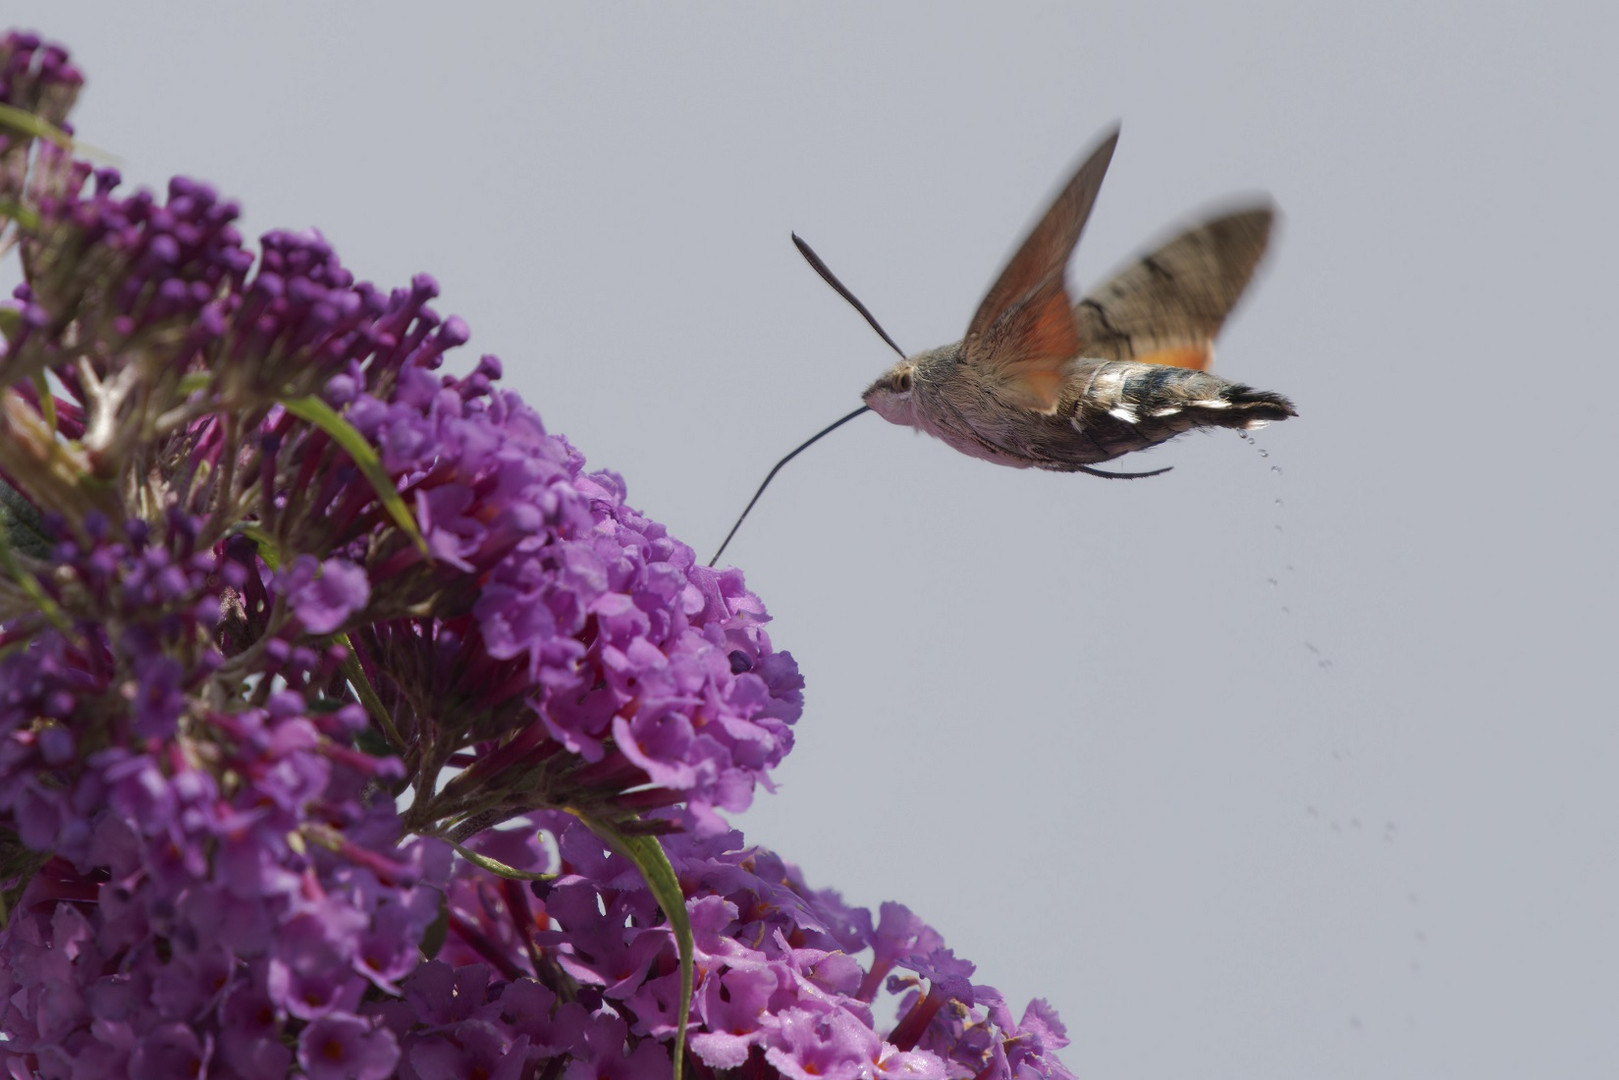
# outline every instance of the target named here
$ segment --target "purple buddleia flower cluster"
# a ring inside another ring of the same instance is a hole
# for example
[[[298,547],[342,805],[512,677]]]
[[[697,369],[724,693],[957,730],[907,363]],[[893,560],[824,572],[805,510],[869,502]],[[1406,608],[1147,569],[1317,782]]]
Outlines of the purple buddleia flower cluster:
[[[744,809],[791,747],[803,680],[762,628],[768,617],[737,571],[700,567],[691,549],[629,506],[619,477],[586,469],[583,457],[499,382],[500,363],[486,355],[459,377],[439,370],[469,330],[433,312],[430,277],[388,292],[354,280],[318,232],[270,232],[255,259],[236,230],[237,207],[204,184],[176,178],[161,198],[75,159],[60,130],[82,81],[63,50],[18,33],[0,37],[0,243],[18,248],[24,277],[0,317],[0,1074],[16,1077],[668,1077],[678,1031],[691,1035],[685,1065],[700,1076],[1060,1076],[1061,1024],[1040,1004],[1019,1020],[902,907],[886,906],[880,919],[805,888],[794,869],[742,843],[723,815]],[[696,995],[682,1016],[677,935],[636,867],[610,843],[656,835],[682,888],[695,938]],[[884,1036],[874,1006],[886,991],[901,1020]]]
[[[0,42],[0,103],[23,116],[32,117],[65,133],[72,132],[67,120],[84,80],[64,48],[43,42],[36,34],[10,32]],[[14,115],[8,122],[0,122],[0,199],[18,202],[29,182],[33,136],[17,128]],[[0,241],[7,231],[0,227]],[[0,254],[7,248],[0,243]]]
[[[669,835],[664,845],[685,894],[695,940],[697,983],[690,1018],[690,1072],[699,1077],[873,1078],[1070,1077],[1054,1053],[1067,1042],[1062,1026],[1044,1002],[1035,1002],[1017,1021],[994,989],[969,982],[974,968],[945,949],[939,936],[900,904],[884,904],[875,923],[869,910],[846,906],[836,893],[810,891],[795,868],[733,833],[713,836]],[[552,812],[533,816],[526,829],[485,833],[474,844],[481,852],[517,868],[555,871],[555,876],[530,888],[458,865],[451,882],[452,933],[437,958],[404,982],[404,997],[377,1010],[405,1049],[401,1076],[478,1075],[490,1045],[503,1046],[508,1076],[528,1075],[510,1057],[540,1064],[563,1048],[572,1059],[567,1075],[652,1080],[669,1075],[665,1046],[679,1021],[679,973],[673,935],[631,862],[610,852],[583,826]],[[421,1009],[454,984],[457,1011],[437,1014],[439,1028],[420,1028]],[[883,1036],[877,1018],[898,1009],[899,1021]],[[559,979],[574,989],[571,998],[560,998],[552,988]],[[557,836],[555,853],[535,838]]]

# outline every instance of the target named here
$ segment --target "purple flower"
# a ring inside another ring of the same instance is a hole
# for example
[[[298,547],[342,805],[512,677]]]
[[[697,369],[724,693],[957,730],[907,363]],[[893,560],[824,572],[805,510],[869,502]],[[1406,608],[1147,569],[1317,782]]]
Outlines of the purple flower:
[[[399,1055],[398,1048],[391,1032],[384,1028],[378,1028],[352,1016],[326,1016],[312,1022],[303,1030],[298,1043],[298,1062],[312,1080],[382,1080],[392,1074]]]
[[[622,1021],[610,1017],[587,1029],[581,1044],[574,1048],[573,1057],[563,1074],[564,1080],[661,1080],[671,1072],[668,1055],[652,1042],[631,1043],[626,1037],[626,1028]]]
[[[1053,1012],[1038,1002],[1020,1020],[907,908],[885,904],[879,920],[805,884],[778,856],[744,846],[723,815],[744,809],[791,747],[804,682],[763,628],[769,617],[737,570],[715,571],[629,503],[621,477],[598,470],[499,382],[500,362],[483,356],[461,377],[440,371],[470,330],[431,309],[438,287],[426,274],[393,291],[356,281],[318,231],[268,233],[255,260],[235,228],[239,208],[203,183],[176,178],[163,194],[120,191],[120,177],[8,129],[0,134],[0,198],[26,210],[26,233],[0,219],[0,246],[22,244],[24,272],[0,358],[0,900],[0,1044],[9,1074],[52,1076],[340,1077],[668,1077],[676,1033],[688,1029],[692,1070],[800,1077],[1067,1076],[1053,1054],[1066,1040]],[[81,79],[62,50],[13,33],[0,38],[0,100],[62,127]],[[676,934],[637,870],[580,822],[662,838],[695,936],[695,998],[683,1003]],[[540,879],[523,882],[453,858],[454,845]]]
[[[706,1067],[718,1070],[768,1066],[774,1074],[932,1077],[993,1071],[996,1060],[1028,1065],[1034,1075],[1067,1076],[1051,1053],[1065,1043],[1053,1015],[1032,1007],[1024,1029],[1013,1023],[994,990],[967,982],[972,967],[940,948],[938,935],[900,905],[887,907],[880,934],[867,911],[845,908],[834,894],[812,892],[793,869],[768,852],[741,847],[735,833],[720,837],[669,836],[664,843],[683,886],[696,942],[697,986],[689,1022],[691,1054]],[[468,916],[453,925],[439,956],[486,972],[494,950],[512,958],[535,945],[568,976],[578,997],[599,996],[601,1014],[635,1017],[620,1040],[625,1050],[667,1045],[676,1021],[678,975],[672,936],[634,870],[576,823],[548,814],[532,824],[557,835],[561,864],[555,882],[537,890],[543,907],[536,910],[477,891],[477,873],[463,866],[449,892],[451,908]],[[900,994],[901,1021],[886,1034],[877,1027],[873,1005],[887,972],[899,966],[920,972],[927,992],[916,994],[913,981],[890,979],[890,993]],[[548,963],[525,967],[506,988],[504,1001],[519,992],[549,995],[540,980],[555,979],[557,970]],[[442,984],[415,1007],[415,1014],[444,1022],[430,1002],[471,998]],[[634,1058],[622,1054],[594,1060],[609,1071],[630,1068]],[[510,924],[519,919],[555,926],[526,936]],[[596,1055],[601,1029],[586,1028],[584,1056]],[[485,1015],[515,1039],[508,1015],[492,1009]],[[537,851],[522,866],[544,865]]]
[[[0,102],[33,114],[55,127],[66,128],[66,121],[84,78],[69,60],[66,50],[43,42],[37,35],[12,31],[0,37]],[[0,198],[17,201],[28,192],[30,140],[7,127],[0,129]],[[4,252],[14,238],[7,235],[10,221],[0,228],[0,253]]]
[[[813,1080],[824,1077],[830,1080],[850,1080],[871,1075],[881,1058],[881,1041],[872,1030],[843,1011],[818,1012],[806,1009],[794,1009],[783,1014],[778,1021],[773,1045],[766,1053],[766,1060],[784,1076],[797,1080]],[[943,1076],[943,1068],[936,1068],[921,1075]]]
[[[285,596],[293,614],[307,633],[318,635],[333,633],[354,613],[364,607],[371,591],[369,581],[363,569],[345,560],[334,559],[321,562],[311,555],[300,555],[283,575],[276,575],[275,588]]]
[[[166,1023],[138,1034],[138,1040],[130,1051],[127,1075],[133,1080],[175,1080],[207,1077],[212,1041],[199,1035],[183,1023]]]

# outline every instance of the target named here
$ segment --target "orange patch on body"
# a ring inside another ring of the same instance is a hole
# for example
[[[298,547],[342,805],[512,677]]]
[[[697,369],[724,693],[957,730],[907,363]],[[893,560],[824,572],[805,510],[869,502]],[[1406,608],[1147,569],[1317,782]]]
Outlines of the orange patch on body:
[[[1058,405],[1064,380],[1063,365],[1076,356],[1081,347],[1068,296],[1060,287],[1035,300],[1015,327],[1016,339],[1009,350],[1015,358],[1006,366],[1018,392],[1026,397],[1026,404],[1040,412],[1053,412]]]
[[[1206,370],[1212,362],[1213,355],[1212,342],[1204,342],[1198,345],[1174,347],[1132,357],[1135,362],[1197,370]]]
[[[1050,413],[1056,410],[1064,380],[1063,376],[1059,370],[1041,368],[1027,370],[1019,374],[1018,388],[1027,398],[1031,407],[1037,411]]]
[[[1075,356],[1080,349],[1080,341],[1068,297],[1063,290],[1053,290],[1051,295],[1041,298],[1038,308],[1022,323],[1019,343],[1020,349],[1030,360],[1046,362],[1054,368]]]

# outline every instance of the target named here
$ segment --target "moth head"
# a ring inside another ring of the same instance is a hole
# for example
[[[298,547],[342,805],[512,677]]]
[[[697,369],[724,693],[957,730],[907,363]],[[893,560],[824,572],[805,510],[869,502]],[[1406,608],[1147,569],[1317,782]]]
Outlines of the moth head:
[[[863,394],[863,400],[866,405],[885,419],[895,424],[915,426],[915,409],[914,392],[917,374],[917,365],[912,359],[905,359],[896,364],[870,386]]]

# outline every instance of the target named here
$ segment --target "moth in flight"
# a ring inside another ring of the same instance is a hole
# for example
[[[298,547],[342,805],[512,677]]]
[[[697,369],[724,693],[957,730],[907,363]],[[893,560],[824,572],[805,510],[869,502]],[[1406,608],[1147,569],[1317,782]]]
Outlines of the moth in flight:
[[[1226,213],[1183,231],[1118,272],[1075,304],[1066,288],[1065,273],[1111,160],[1119,134],[1116,126],[1073,174],[991,286],[960,341],[908,357],[802,240],[792,239],[820,275],[857,310],[902,358],[863,393],[864,405],[789,453],[764,480],[754,501],[782,466],[815,440],[866,410],[934,436],[964,453],[997,464],[1136,479],[1169,471],[1122,473],[1097,470],[1094,465],[1156,445],[1195,428],[1220,427],[1250,430],[1297,414],[1288,398],[1212,375],[1213,340],[1244,291],[1267,247],[1275,213],[1268,201]]]

